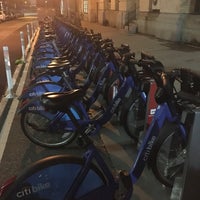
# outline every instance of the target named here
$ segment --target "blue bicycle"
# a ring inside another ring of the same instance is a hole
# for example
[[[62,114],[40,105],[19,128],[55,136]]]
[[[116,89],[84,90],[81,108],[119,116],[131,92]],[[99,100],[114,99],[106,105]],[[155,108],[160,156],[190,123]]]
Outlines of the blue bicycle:
[[[71,116],[69,116],[64,112],[56,111],[58,112],[52,112],[43,107],[42,101],[43,102],[42,98],[38,97],[38,99],[33,99],[24,105],[20,111],[21,115],[21,126],[24,133],[31,141],[42,146],[49,147],[56,147],[68,144],[73,141],[77,134],[76,128],[71,121]],[[129,58],[129,63],[124,64],[121,68],[119,72],[119,77],[121,77],[121,83],[119,88],[114,97],[106,107],[101,107],[95,115],[91,117],[88,112],[89,107],[94,104],[103,88],[103,84],[110,73],[113,65],[108,64],[103,71],[102,75],[97,84],[96,90],[94,90],[93,95],[86,99],[82,99],[85,95],[86,90],[81,90],[81,96],[79,101],[75,101],[70,107],[74,115],[82,126],[86,127],[90,124],[93,128],[95,133],[107,122],[110,120],[114,113],[118,110],[124,99],[130,95],[133,90],[138,92],[137,96],[145,102],[147,94],[140,90],[136,81],[134,78],[135,74],[135,60]],[[75,97],[67,97],[62,99],[60,103],[64,107],[70,105],[67,100]],[[62,92],[62,96],[65,96],[65,93],[66,92]],[[73,93],[73,90],[66,93]],[[56,97],[59,93],[55,94]]]
[[[84,31],[79,28],[68,25],[69,26],[62,26],[58,21],[54,23],[55,25],[55,39],[49,40],[46,41],[46,34],[48,35],[48,31],[47,34],[46,31],[41,28],[39,38],[35,47],[33,54],[32,65],[30,73],[32,77],[41,72],[45,70],[46,66],[51,63],[51,64],[55,63],[59,64],[67,61],[65,60],[70,58],[70,62],[73,63],[71,58],[78,54],[83,48],[83,44],[81,43],[85,41],[85,36]],[[75,58],[74,59],[74,63],[78,61],[80,59],[77,57]],[[82,45],[77,45],[77,44],[81,44]]]
[[[4,194],[4,200],[10,200],[19,198],[28,199],[65,199],[69,200],[74,199],[86,200],[97,199],[122,199],[127,200],[131,198],[133,191],[133,186],[140,177],[145,167],[154,155],[152,153],[154,145],[161,129],[167,121],[172,123],[176,123],[184,141],[186,137],[185,127],[179,122],[179,117],[175,109],[176,105],[172,91],[172,84],[171,80],[177,75],[177,71],[167,75],[165,72],[155,73],[152,69],[155,62],[144,60],[140,63],[150,70],[157,83],[158,87],[155,97],[159,105],[157,109],[153,120],[146,133],[135,160],[129,172],[121,169],[115,177],[94,145],[90,136],[93,131],[93,127],[89,126],[86,128],[81,127],[72,113],[68,106],[64,106],[65,104],[61,103],[63,98],[68,99],[68,103],[73,105],[74,99],[79,99],[81,95],[81,90],[75,91],[70,94],[61,94],[59,95],[51,94],[43,96],[45,105],[53,110],[59,109],[61,112],[65,112],[72,116],[72,121],[78,128],[80,136],[78,139],[78,144],[83,147],[86,147],[87,149],[82,158],[64,155],[52,156],[41,160],[32,165],[29,169],[25,170],[12,184]],[[174,162],[176,162],[177,157],[174,157]],[[71,98],[68,97],[73,96],[73,102]]]
[[[83,54],[82,61],[78,65],[74,66],[69,61],[61,63],[56,63],[56,65],[49,65],[46,67],[46,71],[40,74],[31,80],[30,84],[24,90],[19,98],[20,100],[29,99],[34,97],[39,96],[45,92],[49,92],[52,91],[57,92],[61,92],[75,88],[81,87],[86,91],[93,82],[97,83],[98,80],[101,75],[100,74],[106,66],[110,62],[110,66],[112,61],[106,60],[104,53],[101,53],[101,47],[95,47],[99,50],[95,50],[91,47]],[[85,65],[90,65],[90,70],[84,77],[85,79],[81,85],[76,77],[80,72],[84,74],[84,67],[89,68]],[[101,41],[101,45],[105,45],[105,41]],[[92,59],[88,58],[92,56],[90,55],[94,55]],[[112,66],[113,70],[114,68],[113,64]]]

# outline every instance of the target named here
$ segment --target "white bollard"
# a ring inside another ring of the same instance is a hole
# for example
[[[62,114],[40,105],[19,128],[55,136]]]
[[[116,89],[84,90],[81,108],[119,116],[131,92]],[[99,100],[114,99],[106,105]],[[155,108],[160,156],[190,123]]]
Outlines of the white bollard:
[[[33,23],[33,22],[31,24],[31,37],[33,41],[34,30]]]
[[[7,94],[6,98],[13,98],[13,83],[11,71],[11,66],[10,62],[9,51],[7,46],[3,46],[4,60],[5,64],[6,74],[8,86],[8,96]]]
[[[33,34],[35,37],[36,30],[35,26],[35,22],[33,22],[32,25]]]
[[[25,53],[26,55],[25,50],[25,45],[24,38],[24,34],[21,30],[20,35],[21,44],[22,54],[22,58],[25,63],[26,56]]]
[[[28,23],[27,26],[27,32],[28,42],[28,46],[27,47],[29,51],[30,48],[30,27]]]

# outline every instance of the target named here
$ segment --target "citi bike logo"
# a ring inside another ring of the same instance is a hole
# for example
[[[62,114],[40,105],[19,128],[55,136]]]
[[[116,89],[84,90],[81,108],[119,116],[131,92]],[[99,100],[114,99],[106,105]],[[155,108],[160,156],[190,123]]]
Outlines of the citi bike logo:
[[[43,94],[43,92],[36,92],[38,93],[34,92],[30,92],[29,95],[29,97],[32,97],[39,96]]]
[[[38,65],[34,67],[37,69],[47,68],[46,67],[46,65]]]
[[[45,183],[39,183],[36,185],[28,186],[24,186],[26,187],[22,188],[22,190],[17,192],[16,195],[17,199],[20,199],[25,197],[30,196],[45,190],[50,188],[50,186],[51,186],[49,182]]]
[[[120,103],[121,102],[121,98],[118,98],[114,103],[111,109],[111,113],[113,114]]]
[[[152,108],[154,109],[150,109],[150,115],[154,115],[156,111],[156,108]]]
[[[45,110],[44,106],[29,106],[28,109],[30,111],[41,111]]]
[[[100,88],[102,88],[106,80],[106,78],[103,78],[103,80],[100,80],[99,83]]]
[[[149,141],[145,150],[144,156],[143,159],[145,161],[147,161],[150,154],[152,148],[155,140],[156,140],[156,136],[153,136],[150,141]]]

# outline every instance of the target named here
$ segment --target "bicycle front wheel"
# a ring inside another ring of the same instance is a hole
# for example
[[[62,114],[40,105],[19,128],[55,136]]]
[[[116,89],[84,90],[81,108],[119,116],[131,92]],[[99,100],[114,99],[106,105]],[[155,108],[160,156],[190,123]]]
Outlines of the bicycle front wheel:
[[[4,200],[14,200],[19,199],[28,200],[32,199],[43,200],[56,200],[54,199],[63,200],[80,199],[89,200],[93,199],[97,200],[101,200],[103,199],[108,200],[112,199],[113,194],[113,190],[109,190],[110,188],[103,174],[94,164],[90,164],[89,166],[85,167],[85,163],[84,159],[72,156],[62,155],[58,155],[45,158],[35,163],[23,172],[18,177],[8,190],[5,195]]]
[[[158,139],[154,147],[152,159],[152,170],[158,180],[163,184],[168,187],[173,187],[174,182],[176,177],[181,176],[183,172],[183,169],[186,156],[186,146],[185,141],[180,131],[175,124],[168,124],[168,127],[164,133]]]
[[[41,146],[46,147],[54,148],[63,146],[71,143],[75,138],[77,134],[75,130],[70,129],[66,130],[65,125],[61,124],[59,123],[61,122],[54,123],[55,127],[50,126],[51,122],[51,120],[46,117],[41,115],[40,113],[30,112],[23,112],[21,116],[21,127],[25,135],[34,143]]]

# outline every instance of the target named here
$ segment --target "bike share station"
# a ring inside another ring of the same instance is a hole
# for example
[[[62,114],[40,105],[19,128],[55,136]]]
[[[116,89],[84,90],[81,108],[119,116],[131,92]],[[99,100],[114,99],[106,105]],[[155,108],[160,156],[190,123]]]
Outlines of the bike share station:
[[[200,178],[200,152],[199,154],[200,146],[200,124],[199,126],[200,120],[200,108],[198,108],[194,110],[193,109],[190,117],[193,118],[193,124],[189,137],[189,141],[185,163],[183,176],[181,177],[177,177],[175,181],[171,196],[171,200],[180,200],[197,199],[199,198]]]
[[[141,136],[141,143],[137,154],[130,171],[120,170],[114,178],[114,176],[88,135],[93,134],[98,132],[100,127],[111,117],[120,102],[122,97],[116,95],[124,95],[126,98],[135,84],[128,85],[126,81],[133,82],[135,76],[134,71],[132,66],[126,70],[125,66],[121,72],[123,76],[121,89],[116,94],[113,105],[109,107],[108,114],[105,119],[101,120],[102,124],[96,124],[88,117],[84,107],[78,100],[86,93],[80,89],[81,88],[68,91],[43,93],[45,91],[39,90],[40,100],[46,108],[42,107],[38,99],[34,102],[33,94],[37,95],[38,90],[30,90],[22,99],[23,105],[26,109],[23,110],[23,126],[24,132],[27,131],[26,137],[32,128],[36,130],[37,135],[39,132],[47,134],[36,140],[34,135],[29,135],[29,139],[34,143],[38,144],[44,147],[59,147],[59,144],[65,146],[75,138],[73,135],[67,142],[67,137],[70,132],[68,127],[68,133],[64,128],[64,134],[57,131],[68,123],[74,128],[71,134],[75,134],[77,129],[80,133],[77,139],[79,147],[84,147],[84,152],[82,157],[78,158],[62,155],[58,155],[42,159],[35,163],[16,180],[11,180],[14,182],[7,196],[6,200],[15,199],[15,195],[31,197],[34,199],[40,198],[61,199],[81,199],[85,200],[96,199],[102,200],[102,196],[106,199],[122,199],[129,200],[134,192],[135,184],[140,177],[147,163],[160,129],[159,128],[164,126],[165,120],[169,119],[176,123],[180,121],[177,113],[173,114],[172,109],[175,104],[170,93],[172,88],[166,87],[171,85],[168,78],[171,77],[165,73],[163,65],[152,57],[142,54],[145,58],[136,63],[144,68],[151,74],[154,79],[148,79],[149,94],[146,98],[147,102],[144,113],[145,117],[144,121],[147,122],[144,139]],[[176,177],[175,182],[166,176],[160,183],[173,187],[170,200],[182,200],[195,199],[199,198],[200,162],[199,146],[200,142],[200,125],[200,108],[193,108],[184,110],[181,116],[182,123],[176,124],[181,129],[185,123],[191,125],[187,142],[187,149],[181,149],[183,156],[179,157],[180,161],[174,164],[184,166],[184,172],[182,177]],[[41,44],[36,45],[37,51],[35,51],[36,59],[35,68],[41,70],[45,66],[43,65],[40,69],[38,59],[43,64],[45,59],[39,56],[46,53],[46,46],[49,50],[49,55],[53,56],[47,61],[48,65],[53,57],[59,56],[54,49],[56,43],[49,42],[54,36],[54,31],[51,36],[52,29],[46,30],[39,37]],[[74,40],[76,45],[80,46],[80,41],[85,37],[82,30],[80,36],[73,27],[65,25],[64,21],[57,19],[58,33],[61,38],[61,43],[70,38]],[[190,86],[188,88],[183,85],[181,89],[186,90],[186,99],[193,99],[192,92],[194,93],[195,100],[199,103],[199,87],[200,77],[193,82],[193,78],[187,82]],[[47,114],[49,114],[53,120],[48,123],[54,126],[44,129],[48,126],[42,124],[45,115],[46,122],[48,118]],[[73,113],[77,106],[79,106],[78,115],[83,109],[85,116],[78,118]],[[55,135],[56,140],[48,141],[50,135],[54,139],[52,132],[55,128],[59,136]],[[40,83],[36,82],[37,87],[40,84],[46,86],[50,83],[45,81],[46,77]],[[135,66],[136,61],[129,55],[127,59]],[[91,46],[86,43],[82,43],[83,47],[89,45],[86,54],[90,53]],[[62,121],[57,121],[52,117],[62,115]],[[186,77],[189,76],[187,71],[182,70]],[[38,122],[41,122],[38,127],[35,116],[39,118]],[[156,71],[150,69],[151,65],[156,67]],[[53,63],[60,65],[57,58]],[[182,145],[182,139],[180,143],[176,141],[176,145]],[[62,65],[70,66],[68,61]],[[164,172],[160,172],[160,181]],[[32,100],[27,105],[25,100]],[[73,38],[76,33],[79,39]],[[159,165],[153,168],[158,171]],[[154,157],[154,161],[157,159],[158,153]],[[192,91],[189,90],[194,88],[198,91]],[[167,154],[167,162],[170,162]],[[101,78],[98,83],[102,84]],[[136,101],[134,99],[134,104],[130,104],[134,106]],[[144,94],[143,91],[137,94]],[[85,126],[80,123],[87,123]],[[55,68],[55,64],[50,67]],[[170,143],[169,152],[172,145]],[[67,113],[68,118],[64,117]],[[49,197],[50,194],[55,197]],[[47,42],[44,38],[48,38]],[[74,47],[74,43],[70,43]],[[85,51],[83,57],[85,59]],[[126,88],[126,84],[130,87]],[[72,109],[69,105],[73,105]],[[63,141],[59,141],[60,137]],[[173,157],[173,161],[177,159]],[[2,187],[0,191],[5,189]],[[155,108],[159,105],[158,109]]]

